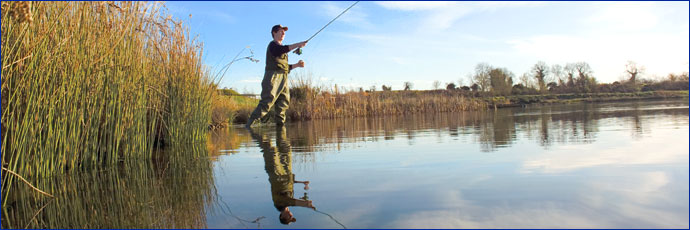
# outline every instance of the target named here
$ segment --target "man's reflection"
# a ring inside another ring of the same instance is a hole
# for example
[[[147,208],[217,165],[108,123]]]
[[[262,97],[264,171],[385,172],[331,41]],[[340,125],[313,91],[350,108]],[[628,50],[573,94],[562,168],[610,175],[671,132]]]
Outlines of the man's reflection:
[[[276,129],[276,147],[272,146],[266,132],[258,131],[250,128],[249,130],[251,135],[259,144],[262,150],[265,163],[265,169],[268,174],[271,187],[272,198],[276,209],[280,212],[279,219],[282,224],[289,224],[296,221],[288,206],[300,206],[315,209],[310,200],[302,199],[295,199],[293,187],[294,183],[301,183],[305,185],[304,189],[308,190],[309,181],[296,181],[295,176],[291,171],[291,165],[292,161],[291,156],[291,147],[288,139],[286,135],[286,130],[284,126],[278,126]]]

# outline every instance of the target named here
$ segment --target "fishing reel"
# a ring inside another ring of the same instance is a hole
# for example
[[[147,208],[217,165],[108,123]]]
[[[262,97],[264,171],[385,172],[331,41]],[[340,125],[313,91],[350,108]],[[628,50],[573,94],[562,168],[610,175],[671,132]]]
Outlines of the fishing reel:
[[[292,52],[298,55],[301,55],[302,53],[302,52],[301,48],[297,48],[297,49]]]

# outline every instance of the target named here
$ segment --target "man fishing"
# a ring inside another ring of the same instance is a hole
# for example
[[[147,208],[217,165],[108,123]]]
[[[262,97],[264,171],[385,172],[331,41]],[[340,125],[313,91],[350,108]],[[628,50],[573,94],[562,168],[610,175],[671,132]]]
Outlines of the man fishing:
[[[288,27],[280,25],[274,25],[271,30],[271,34],[273,39],[268,45],[266,53],[266,64],[264,77],[261,84],[262,85],[261,98],[257,106],[250,116],[245,126],[246,128],[250,128],[253,123],[257,120],[265,123],[268,119],[266,115],[272,107],[275,107],[275,121],[278,126],[284,125],[286,118],[286,110],[288,109],[290,97],[288,85],[288,74],[293,68],[304,67],[305,63],[301,60],[294,64],[288,64],[288,52],[294,49],[303,47],[308,43],[305,41],[289,45],[281,45]]]

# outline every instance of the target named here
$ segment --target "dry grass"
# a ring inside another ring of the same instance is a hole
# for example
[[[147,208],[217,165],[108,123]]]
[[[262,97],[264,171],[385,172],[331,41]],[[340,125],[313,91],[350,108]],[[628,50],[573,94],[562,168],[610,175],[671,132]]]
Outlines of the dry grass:
[[[287,116],[292,120],[304,120],[347,117],[360,117],[386,115],[397,115],[418,113],[467,111],[472,110],[482,110],[487,108],[486,103],[479,99],[469,98],[459,91],[436,90],[432,91],[387,91],[363,92],[355,91],[343,92],[335,87],[326,87],[317,85],[309,74],[302,74],[296,73],[291,82],[291,101]]]

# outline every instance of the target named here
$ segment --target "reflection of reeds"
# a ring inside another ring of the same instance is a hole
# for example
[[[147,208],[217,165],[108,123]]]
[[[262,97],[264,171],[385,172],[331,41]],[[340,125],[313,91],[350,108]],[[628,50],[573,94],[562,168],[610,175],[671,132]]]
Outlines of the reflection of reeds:
[[[162,5],[140,2],[2,2],[2,166],[35,183],[38,179],[73,169],[111,166],[120,161],[149,159],[156,143],[163,143],[171,146],[205,142],[210,115],[210,90],[206,72],[202,68],[200,45],[189,39],[188,31],[182,24],[164,16]],[[2,175],[3,209],[14,177]]]
[[[239,132],[232,128],[227,128],[223,129],[219,129],[209,132],[209,137],[207,143],[207,147],[210,157],[214,160],[220,155],[236,153],[238,152],[241,145],[245,145],[252,142],[252,137],[244,132]]]
[[[487,109],[486,103],[481,100],[467,97],[459,91],[391,91],[357,92],[353,91],[344,93],[337,90],[329,91],[324,86],[317,86],[309,75],[297,75],[292,80],[290,89],[291,101],[288,117],[292,120],[306,120],[327,118],[352,117],[411,114],[425,112],[450,112]]]
[[[9,198],[9,202],[3,213],[2,228],[183,228],[206,228],[206,216],[209,206],[216,203],[214,182],[211,163],[205,159],[185,161],[159,160],[155,163],[145,162],[134,164],[124,164],[119,167],[101,171],[91,171],[57,176],[42,181],[41,185],[57,197],[49,199],[31,192],[27,187],[18,185]],[[203,148],[188,149],[184,151],[200,151],[200,155],[205,153]]]

